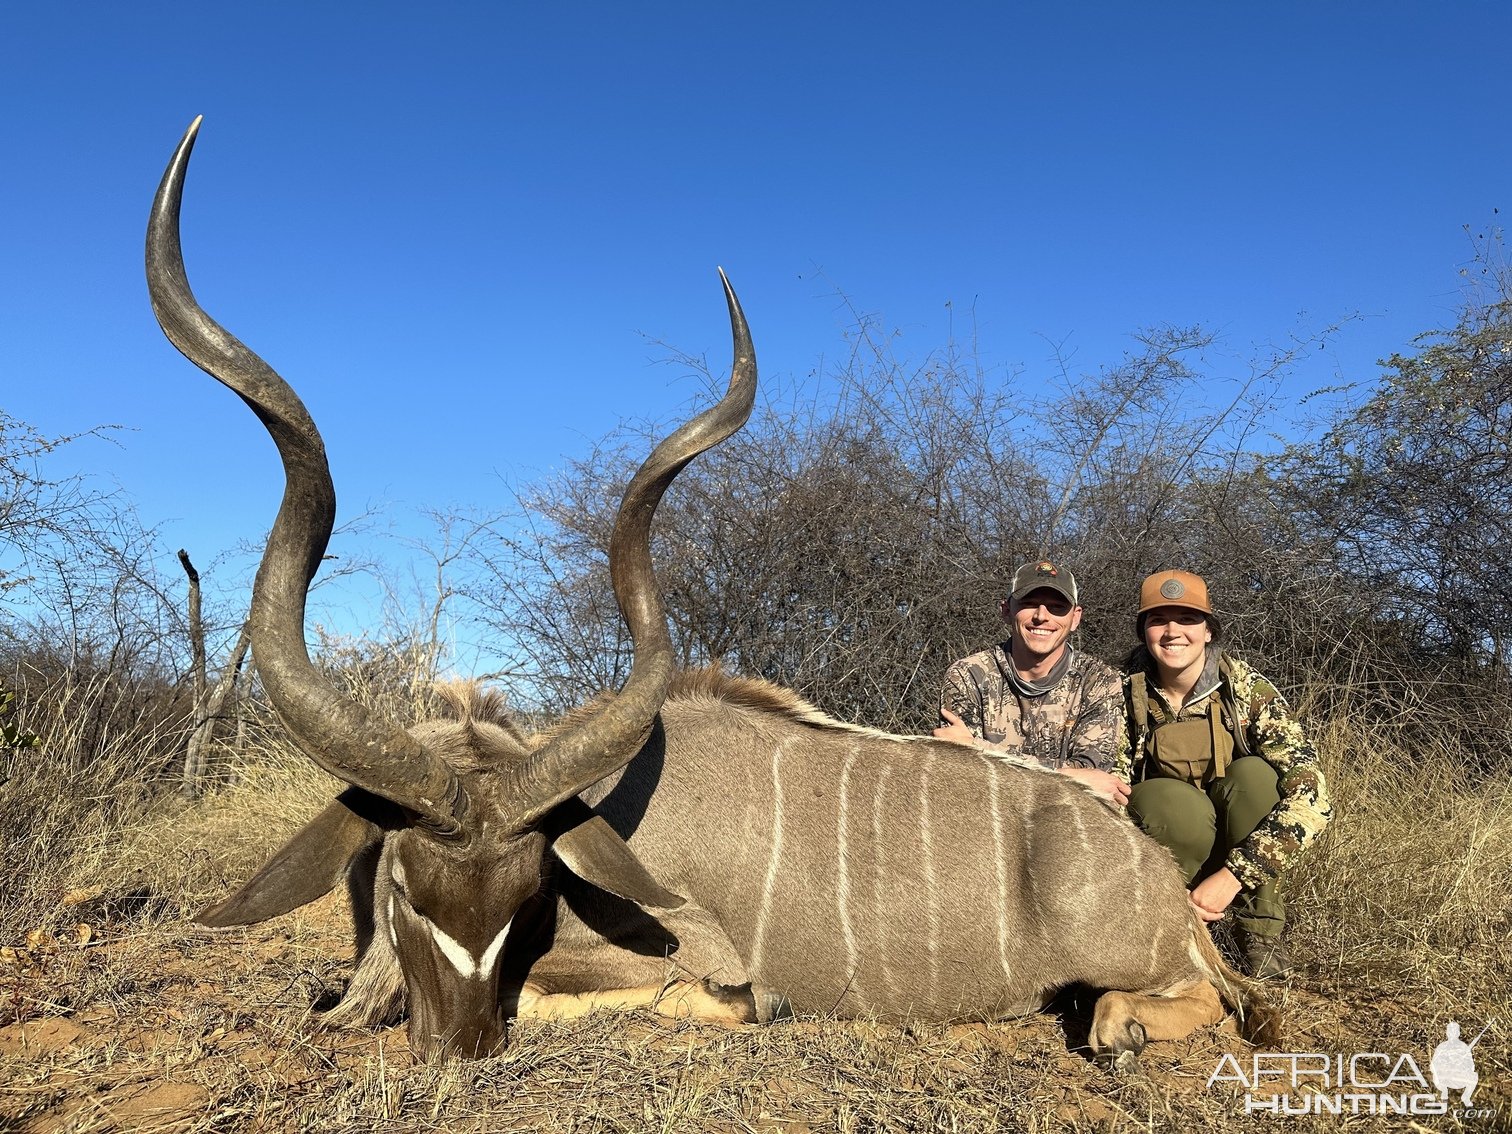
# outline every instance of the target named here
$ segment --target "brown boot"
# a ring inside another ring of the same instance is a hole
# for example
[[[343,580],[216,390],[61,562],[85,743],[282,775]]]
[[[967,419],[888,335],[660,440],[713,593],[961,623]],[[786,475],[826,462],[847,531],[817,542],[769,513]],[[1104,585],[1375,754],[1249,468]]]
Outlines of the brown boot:
[[[1263,981],[1279,979],[1288,975],[1293,971],[1294,965],[1289,952],[1278,936],[1265,936],[1253,933],[1243,928],[1236,927],[1234,935],[1242,961],[1242,967],[1252,978]]]

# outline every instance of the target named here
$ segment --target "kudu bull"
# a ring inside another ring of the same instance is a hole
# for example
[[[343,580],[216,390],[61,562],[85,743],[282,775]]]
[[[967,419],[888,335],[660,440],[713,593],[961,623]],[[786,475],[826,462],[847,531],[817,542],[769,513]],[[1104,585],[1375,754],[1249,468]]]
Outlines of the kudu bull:
[[[268,698],[302,751],[350,786],[234,895],[197,919],[217,928],[263,921],[320,897],[346,877],[353,894],[361,957],[345,998],[326,1018],[336,1023],[385,1023],[408,1009],[410,1044],[420,1054],[482,1055],[501,1047],[512,1015],[574,1015],[597,1006],[636,1006],[738,1022],[766,1021],[786,1011],[936,1020],[1000,1018],[1034,1011],[1071,982],[1101,988],[1090,1039],[1097,1052],[1137,1051],[1147,1038],[1178,1037],[1221,1016],[1220,998],[1243,1011],[1250,990],[1225,967],[1194,916],[1170,855],[1070,779],[934,739],[893,736],[835,722],[781,688],[706,671],[674,676],[670,638],[652,571],[649,530],[660,496],[687,461],[742,427],[752,407],[757,372],[745,318],[726,280],[735,356],[727,395],[657,446],[626,489],[609,549],[614,591],[633,640],[634,663],[622,691],[589,704],[543,737],[525,738],[492,697],[466,686],[450,693],[457,719],[405,729],[371,716],[331,687],[310,664],[303,633],[306,592],[330,537],[335,498],[320,435],[292,388],[196,304],[183,267],[177,220],[197,119],[172,157],[153,205],[146,247],[152,305],[167,336],[185,356],[241,396],[273,436],[286,471],[286,490],[255,582],[251,618],[254,655]]]

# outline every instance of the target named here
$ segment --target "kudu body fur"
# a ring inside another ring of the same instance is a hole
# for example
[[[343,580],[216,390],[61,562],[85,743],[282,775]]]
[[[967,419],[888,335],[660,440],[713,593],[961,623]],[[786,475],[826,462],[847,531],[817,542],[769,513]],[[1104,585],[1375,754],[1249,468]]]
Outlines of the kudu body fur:
[[[687,461],[744,425],[755,395],[755,361],[744,319],[726,282],[736,352],[728,394],[657,447],[627,488],[609,551],[615,592],[635,644],[632,673],[620,693],[600,698],[542,737],[525,738],[492,696],[466,685],[447,692],[457,718],[404,729],[369,717],[331,688],[310,665],[303,638],[305,593],[329,538],[335,500],[319,434],[289,385],[198,308],[182,266],[177,213],[198,119],[181,141],[157,194],[148,233],[148,276],[155,310],[168,338],[191,360],[242,396],[274,436],[286,469],[287,488],[253,592],[252,648],[268,697],[305,753],[351,786],[236,893],[198,918],[211,927],[254,923],[298,907],[348,879],[361,956],[345,1000],[327,1016],[331,1023],[385,1023],[408,1009],[411,1047],[423,1054],[482,1055],[501,1047],[512,1015],[574,1015],[597,1006],[643,1006],[742,1023],[791,1011],[937,1020],[998,1018],[1032,1012],[1071,982],[1102,989],[1090,1040],[1098,1052],[1137,1051],[1146,1039],[1177,1037],[1222,1016],[1219,997],[1242,1011],[1253,993],[1218,957],[1169,855],[1089,792],[1062,776],[935,739],[898,737],[834,722],[782,688],[705,671],[673,676],[671,643],[650,566],[649,523],[663,491]],[[1257,1003],[1245,1016],[1252,1034],[1271,1021]]]

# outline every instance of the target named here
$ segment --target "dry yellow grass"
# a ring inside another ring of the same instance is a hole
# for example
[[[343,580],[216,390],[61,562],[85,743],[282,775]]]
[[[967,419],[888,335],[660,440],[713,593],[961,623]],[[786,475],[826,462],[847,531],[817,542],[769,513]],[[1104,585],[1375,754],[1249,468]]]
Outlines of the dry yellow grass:
[[[4,787],[4,837],[32,841],[5,850],[10,882],[0,909],[0,1107],[0,1131],[484,1131],[1095,1131],[1253,1129],[1262,1119],[1245,1115],[1242,1090],[1206,1083],[1222,1053],[1247,1054],[1230,1025],[1147,1048],[1138,1074],[1122,1075],[1092,1061],[1082,1046],[1091,998],[1067,996],[1052,1013],[1002,1024],[900,1029],[863,1021],[806,1020],[733,1032],[639,1015],[600,1015],[572,1024],[521,1023],[506,1054],[485,1061],[425,1066],[410,1059],[403,1029],[332,1033],[317,1023],[350,971],[347,917],[339,894],[266,925],[216,935],[192,927],[185,915],[230,888],[331,795],[333,783],[273,741],[245,753],[231,785],[193,806],[131,786],[162,738],[149,736],[98,767],[78,769],[73,795],[48,773],[57,749],[19,754]],[[1444,752],[1405,754],[1342,720],[1314,722],[1336,797],[1338,820],[1294,880],[1292,945],[1304,969],[1281,996],[1293,1051],[1411,1053],[1423,1069],[1448,1020],[1461,1020],[1469,1037],[1495,1019],[1476,1049],[1486,1120],[1422,1119],[1420,1129],[1512,1128],[1512,1066],[1508,1059],[1512,994],[1512,790],[1503,778],[1472,779]],[[1337,1129],[1340,1118],[1291,1118],[1284,1130]],[[1358,1119],[1359,1128],[1406,1127],[1406,1119]]]

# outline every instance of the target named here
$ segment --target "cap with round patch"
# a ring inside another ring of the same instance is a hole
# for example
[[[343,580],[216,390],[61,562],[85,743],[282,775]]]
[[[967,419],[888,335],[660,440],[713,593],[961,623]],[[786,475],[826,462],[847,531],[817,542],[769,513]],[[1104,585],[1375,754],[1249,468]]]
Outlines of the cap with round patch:
[[[1148,576],[1141,585],[1140,602],[1136,624],[1142,634],[1143,615],[1153,609],[1165,606],[1179,607],[1198,611],[1206,616],[1213,627],[1219,623],[1213,611],[1206,582],[1194,573],[1182,571],[1163,571]]]

